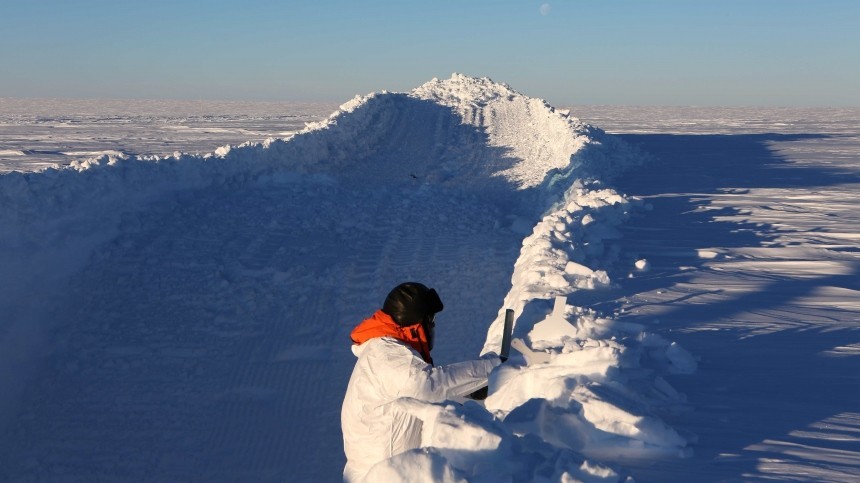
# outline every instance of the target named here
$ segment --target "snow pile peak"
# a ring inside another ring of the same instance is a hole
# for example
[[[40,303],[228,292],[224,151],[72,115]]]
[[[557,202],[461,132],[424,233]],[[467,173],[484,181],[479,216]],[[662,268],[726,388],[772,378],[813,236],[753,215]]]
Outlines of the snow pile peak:
[[[487,136],[488,144],[501,148],[504,158],[511,161],[494,174],[510,181],[520,189],[537,187],[547,180],[547,175],[555,170],[563,170],[573,166],[573,156],[587,144],[597,141],[594,136],[598,131],[565,114],[557,111],[541,99],[531,98],[517,92],[505,84],[498,84],[487,78],[473,78],[455,73],[451,78],[443,81],[435,79],[413,90],[411,95],[452,107],[465,122],[480,128]]]
[[[284,145],[270,146],[280,159],[290,160],[291,167],[309,171],[336,171],[371,180],[393,182],[410,177],[423,182],[456,186],[486,193],[535,189],[550,183],[554,175],[583,167],[585,160],[597,157],[582,157],[583,148],[591,146],[605,153],[601,169],[614,170],[618,164],[629,164],[635,156],[602,132],[552,108],[544,100],[525,96],[507,86],[488,79],[455,74],[447,80],[435,79],[406,93],[381,92],[357,97],[346,103],[326,120],[312,124]],[[601,145],[605,140],[612,146],[609,150]]]
[[[497,83],[486,77],[476,78],[457,73],[454,73],[451,78],[444,80],[434,78],[421,86],[414,89],[411,93],[418,97],[426,99],[431,99],[441,104],[450,106],[473,105],[485,104],[495,99],[506,98],[525,97],[504,83]]]

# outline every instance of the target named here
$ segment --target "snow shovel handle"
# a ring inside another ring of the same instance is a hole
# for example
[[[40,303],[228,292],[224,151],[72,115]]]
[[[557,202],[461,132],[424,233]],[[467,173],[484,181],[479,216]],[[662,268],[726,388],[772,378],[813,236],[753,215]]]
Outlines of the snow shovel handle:
[[[502,342],[500,353],[500,358],[504,361],[508,359],[510,353],[512,332],[514,316],[514,310],[510,309],[506,309]]]

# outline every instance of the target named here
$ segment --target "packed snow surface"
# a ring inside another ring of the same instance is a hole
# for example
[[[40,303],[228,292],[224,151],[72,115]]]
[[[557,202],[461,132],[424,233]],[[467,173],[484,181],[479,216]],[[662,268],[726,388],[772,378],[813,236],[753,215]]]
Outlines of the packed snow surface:
[[[795,477],[850,482],[860,467],[856,406],[858,338],[856,202],[858,129],[857,111],[698,111],[580,108],[572,112],[621,134],[615,137],[503,84],[456,74],[406,92],[359,95],[324,120],[306,113],[304,129],[280,128],[268,117],[267,127],[288,137],[222,147],[205,156],[82,143],[56,152],[107,152],[98,158],[73,160],[67,168],[0,175],[0,313],[0,478],[29,481],[159,480],[336,481],[343,466],[338,413],[352,363],[348,333],[399,281],[416,280],[436,287],[445,302],[433,358],[444,364],[498,350],[505,308],[516,310],[515,338],[522,352],[493,372],[486,404],[400,400],[398,404],[424,421],[424,447],[379,463],[368,476],[369,481],[706,481]],[[31,148],[0,144],[3,160],[31,157]],[[142,121],[131,119],[121,129],[129,133]],[[237,129],[248,122],[222,118]]]

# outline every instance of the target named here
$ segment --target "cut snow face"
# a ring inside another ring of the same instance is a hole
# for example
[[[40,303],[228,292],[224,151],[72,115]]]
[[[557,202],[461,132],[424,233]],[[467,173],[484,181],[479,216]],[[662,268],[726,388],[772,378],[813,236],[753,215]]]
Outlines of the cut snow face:
[[[413,481],[439,474],[449,481],[491,479],[619,481],[624,472],[609,468],[618,457],[683,454],[688,442],[651,411],[684,400],[659,374],[695,371],[694,357],[672,342],[568,301],[577,293],[611,287],[613,268],[620,263],[609,242],[619,236],[618,227],[640,203],[610,189],[608,179],[643,158],[636,149],[506,85],[456,74],[448,80],[435,79],[407,93],[377,93],[352,99],[329,117],[285,139],[223,147],[208,155],[136,156],[115,153],[36,173],[0,175],[0,258],[4,285],[13,288],[0,294],[0,339],[0,382],[19,389],[1,395],[6,422],[0,464],[12,479],[160,479],[268,477],[334,481],[343,465],[336,415],[354,359],[349,351],[348,330],[378,307],[390,287],[410,278],[437,288],[447,307],[438,319],[436,361],[455,361],[498,349],[505,307],[516,310],[515,336],[541,355],[530,364],[516,356],[493,374],[486,406],[398,402],[426,423],[425,447],[380,463],[371,472],[380,477]],[[91,464],[80,465],[76,454],[99,454]]]

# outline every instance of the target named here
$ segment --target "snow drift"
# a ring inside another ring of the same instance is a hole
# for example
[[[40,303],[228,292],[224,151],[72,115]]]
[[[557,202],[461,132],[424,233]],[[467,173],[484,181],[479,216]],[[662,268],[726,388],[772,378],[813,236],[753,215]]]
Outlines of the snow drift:
[[[357,186],[414,185],[432,196],[464,195],[487,200],[509,214],[509,229],[525,236],[507,296],[499,307],[499,318],[490,325],[484,351],[497,351],[504,308],[513,308],[518,316],[514,334],[545,355],[545,362],[529,364],[518,356],[495,372],[486,406],[401,402],[426,422],[425,447],[390,459],[371,470],[374,477],[414,481],[434,475],[447,481],[537,480],[618,480],[624,475],[606,466],[620,457],[685,453],[688,441],[654,415],[654,409],[684,400],[659,374],[695,371],[695,360],[683,349],[632,324],[623,324],[583,307],[566,306],[563,298],[575,292],[611,286],[611,274],[628,270],[606,242],[619,235],[616,228],[639,203],[612,190],[607,183],[614,173],[642,160],[642,153],[542,101],[525,96],[502,84],[456,74],[448,80],[435,79],[407,93],[377,93],[352,99],[326,120],[309,126],[291,138],[221,148],[204,157],[178,153],[168,158],[109,155],[38,173],[0,175],[0,281],[5,288],[0,297],[0,384],[10,389],[0,399],[0,414],[11,416],[17,396],[49,347],[51,308],[61,298],[69,276],[86,264],[91,253],[135,219],[129,214],[216,186],[223,188],[334,180]]]

